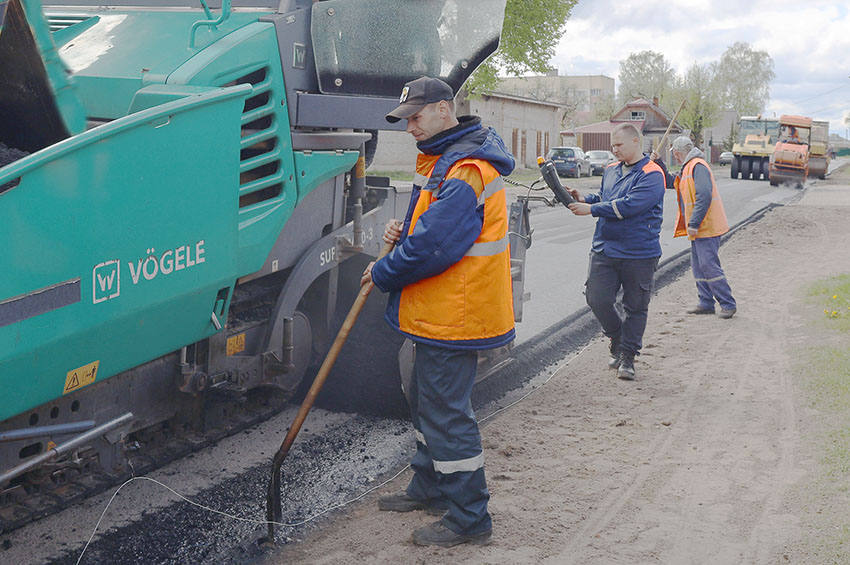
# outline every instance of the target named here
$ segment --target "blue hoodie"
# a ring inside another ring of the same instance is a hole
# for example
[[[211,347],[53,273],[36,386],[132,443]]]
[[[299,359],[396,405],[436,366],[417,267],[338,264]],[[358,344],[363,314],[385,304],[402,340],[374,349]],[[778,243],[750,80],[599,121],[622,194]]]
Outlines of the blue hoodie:
[[[457,349],[481,349],[501,346],[513,340],[514,330],[495,339],[475,340],[431,340],[405,332],[399,328],[399,306],[402,289],[418,281],[438,275],[462,259],[481,233],[484,220],[484,207],[469,184],[458,178],[444,179],[450,168],[460,159],[473,159],[486,160],[500,175],[509,175],[516,163],[493,128],[483,128],[478,117],[465,116],[459,118],[459,125],[416,144],[425,155],[440,155],[424,188],[414,184],[400,239],[391,253],[375,264],[372,270],[372,279],[380,290],[391,293],[385,318],[392,327],[415,340]],[[411,219],[423,188],[436,192],[439,185],[438,197],[417,220],[413,233],[408,235]]]
[[[614,258],[638,259],[659,257],[662,253],[659,239],[663,217],[663,202],[665,190],[665,175],[660,166],[645,156],[631,168],[628,174],[623,175],[622,164],[610,165],[604,170],[601,189],[598,193],[585,195],[585,202],[591,204],[591,214],[598,218],[593,240],[592,249]]]

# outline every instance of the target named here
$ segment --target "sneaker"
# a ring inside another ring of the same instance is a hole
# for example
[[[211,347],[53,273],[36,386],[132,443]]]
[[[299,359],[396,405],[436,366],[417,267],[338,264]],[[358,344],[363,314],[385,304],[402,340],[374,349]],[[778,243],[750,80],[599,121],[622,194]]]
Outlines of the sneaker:
[[[624,380],[635,380],[634,354],[626,353],[621,354],[621,361],[618,370],[617,378]]]
[[[414,530],[412,537],[413,542],[418,545],[433,545],[443,547],[452,547],[460,544],[469,543],[476,545],[488,545],[492,540],[492,529],[478,534],[466,535],[458,534],[450,530],[440,521],[436,521],[424,527]]]
[[[700,315],[715,314],[715,310],[714,307],[706,308],[701,306],[697,306],[686,311],[686,313],[691,314]]]
[[[719,316],[722,319],[729,319],[733,317],[736,312],[736,308],[731,308],[733,309],[721,309]]]
[[[609,347],[610,356],[608,362],[608,367],[612,369],[617,369],[620,364],[620,336],[615,338],[610,338],[610,342]]]
[[[380,496],[378,502],[378,508],[383,511],[408,512],[418,510],[424,510],[427,514],[435,516],[443,516],[448,509],[437,507],[411,497],[403,490],[396,493]]]

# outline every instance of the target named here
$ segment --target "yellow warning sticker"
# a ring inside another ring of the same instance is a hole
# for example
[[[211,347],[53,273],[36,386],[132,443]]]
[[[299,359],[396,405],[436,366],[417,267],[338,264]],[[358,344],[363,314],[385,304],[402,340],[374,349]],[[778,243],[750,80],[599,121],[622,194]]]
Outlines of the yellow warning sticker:
[[[231,356],[241,352],[245,350],[245,332],[232,336],[227,339],[226,352],[227,356]]]
[[[68,372],[66,378],[63,394],[67,394],[81,388],[91,384],[95,382],[99,364],[99,360]]]

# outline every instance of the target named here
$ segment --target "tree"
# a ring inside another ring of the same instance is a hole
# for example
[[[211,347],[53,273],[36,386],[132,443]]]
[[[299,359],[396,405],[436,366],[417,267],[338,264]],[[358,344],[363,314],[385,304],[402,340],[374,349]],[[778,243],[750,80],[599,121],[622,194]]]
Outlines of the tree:
[[[767,51],[755,50],[746,42],[737,42],[726,49],[719,62],[714,64],[720,102],[723,108],[734,110],[741,114],[754,114],[761,113],[770,99],[770,86],[775,76],[773,61]]]
[[[677,110],[682,99],[688,100],[680,113],[677,121],[687,129],[691,130],[694,143],[698,146],[702,146],[702,132],[716,123],[720,115],[714,66],[709,64],[702,65],[695,62],[689,67],[669,98]]]
[[[620,61],[618,100],[622,105],[636,98],[642,98],[652,101],[656,96],[665,107],[676,85],[676,72],[663,54],[652,51],[642,51],[637,53],[632,53],[624,60]]]
[[[500,81],[497,88],[500,92],[542,101],[558,103],[564,107],[561,116],[561,126],[567,126],[572,125],[578,111],[581,107],[587,104],[587,97],[580,93],[573,92],[572,89],[560,88],[560,84],[549,81],[547,77],[531,76],[533,77],[518,77]]]
[[[604,92],[599,98],[594,109],[594,118],[598,121],[605,121],[610,119],[614,114],[618,108],[615,97],[610,92]]]
[[[473,93],[495,89],[498,83],[498,74],[501,69],[511,75],[518,75],[527,72],[545,73],[549,68],[549,62],[554,55],[554,50],[563,33],[563,29],[573,7],[579,0],[507,0],[504,23],[499,48],[489,59],[478,68],[466,84],[467,89]]]
[[[724,138],[722,142],[724,151],[732,151],[734,145],[737,140],[738,132],[738,126],[733,122],[730,126],[730,130],[729,135]]]

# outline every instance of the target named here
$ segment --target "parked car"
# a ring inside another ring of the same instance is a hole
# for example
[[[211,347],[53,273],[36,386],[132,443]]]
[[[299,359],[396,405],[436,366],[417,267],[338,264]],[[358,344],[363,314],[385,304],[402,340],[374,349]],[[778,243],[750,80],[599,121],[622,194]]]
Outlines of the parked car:
[[[732,163],[733,157],[733,153],[729,151],[726,151],[721,153],[719,157],[718,162],[721,166],[724,165],[728,165]]]
[[[610,151],[600,150],[587,151],[587,154],[591,168],[591,174],[595,175],[597,174],[601,175],[606,167],[608,165],[617,161],[614,155]]]
[[[577,178],[584,174],[591,176],[591,167],[590,162],[581,148],[575,147],[553,147],[547,155],[547,158],[552,160],[559,176],[573,176]]]

